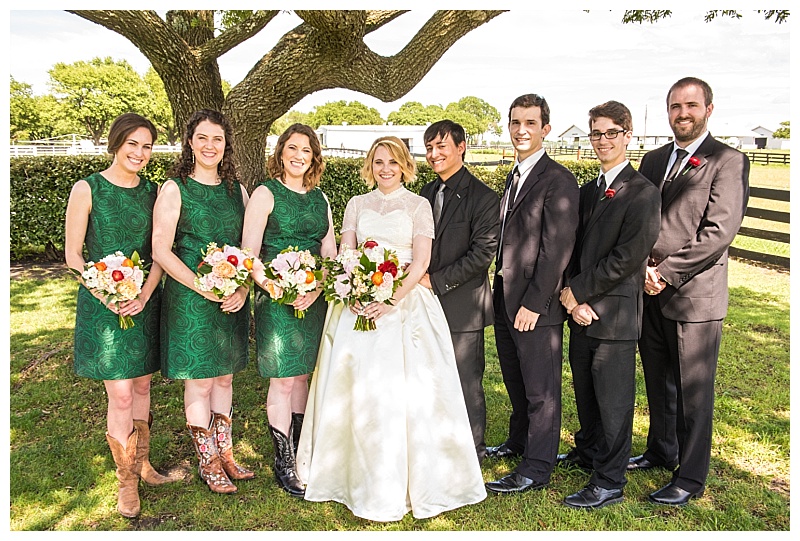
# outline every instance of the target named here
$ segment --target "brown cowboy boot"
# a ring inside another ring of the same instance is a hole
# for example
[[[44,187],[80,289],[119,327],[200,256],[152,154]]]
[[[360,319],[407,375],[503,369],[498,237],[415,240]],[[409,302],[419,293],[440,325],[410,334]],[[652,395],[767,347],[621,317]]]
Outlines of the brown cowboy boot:
[[[254,472],[248,470],[237,464],[233,456],[232,429],[232,408],[228,417],[220,413],[212,412],[212,424],[217,446],[218,448],[222,466],[229,478],[237,480],[248,480],[255,477]]]
[[[199,475],[208,485],[209,489],[213,492],[224,494],[231,494],[237,492],[237,488],[230,480],[223,469],[219,454],[213,434],[213,429],[207,429],[187,423],[199,462]]]
[[[138,430],[134,427],[133,433],[129,436],[125,449],[118,440],[106,433],[106,437],[116,465],[116,474],[118,481],[118,500],[117,509],[120,514],[129,518],[134,518],[140,514],[140,501],[138,493],[139,465],[136,460],[137,450]]]
[[[141,479],[151,485],[160,485],[179,480],[178,477],[162,475],[153,468],[149,460],[150,434],[150,430],[153,420],[152,411],[147,421],[134,419],[133,422],[139,434],[138,439],[136,460],[141,464]]]

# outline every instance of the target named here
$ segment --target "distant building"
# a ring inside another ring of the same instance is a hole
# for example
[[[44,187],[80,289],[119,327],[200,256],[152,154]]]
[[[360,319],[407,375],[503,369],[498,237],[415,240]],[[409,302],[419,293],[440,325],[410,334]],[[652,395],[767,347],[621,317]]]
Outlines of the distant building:
[[[790,139],[773,138],[773,131],[759,125],[751,130],[749,134],[736,136],[728,135],[716,135],[716,138],[725,143],[736,148],[744,150],[771,149],[790,149]]]
[[[586,147],[590,145],[588,135],[585,131],[573,124],[566,130],[558,136],[559,146],[569,148]]]
[[[385,136],[396,136],[404,142],[412,154],[425,155],[425,147],[423,136],[427,126],[385,125],[322,125],[316,131],[320,138],[321,144],[329,149],[338,149],[368,151],[377,138]]]

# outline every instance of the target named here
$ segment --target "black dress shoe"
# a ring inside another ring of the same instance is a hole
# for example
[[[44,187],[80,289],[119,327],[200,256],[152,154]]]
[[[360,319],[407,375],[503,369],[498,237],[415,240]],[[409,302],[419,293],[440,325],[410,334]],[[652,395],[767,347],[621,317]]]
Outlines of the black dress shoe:
[[[531,490],[544,489],[548,483],[541,483],[528,478],[517,472],[513,472],[498,480],[494,481],[485,484],[486,489],[492,492],[500,494],[519,493]]]
[[[704,494],[704,489],[694,493],[684,490],[671,482],[658,490],[650,494],[648,498],[651,502],[662,505],[681,506],[688,504],[691,499],[699,498]]]
[[[656,464],[647,459],[644,455],[640,455],[630,458],[626,467],[627,471],[646,470],[656,468],[663,468],[669,471],[674,471],[677,465],[678,464]]]
[[[566,506],[582,509],[596,509],[604,507],[608,505],[621,502],[624,498],[622,489],[608,489],[589,483],[587,486],[575,493],[566,497],[563,502]]]
[[[586,471],[593,471],[593,465],[589,464],[581,459],[576,449],[571,449],[567,454],[558,454],[556,460],[556,464],[563,467],[576,467]]]
[[[486,449],[486,457],[493,458],[517,458],[521,456],[521,454],[510,449],[505,442],[500,445],[495,447],[487,446]]]

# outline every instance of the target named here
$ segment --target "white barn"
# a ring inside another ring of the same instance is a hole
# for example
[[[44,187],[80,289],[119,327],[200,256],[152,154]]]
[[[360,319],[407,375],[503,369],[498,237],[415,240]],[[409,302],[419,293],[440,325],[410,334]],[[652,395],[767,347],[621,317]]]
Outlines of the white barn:
[[[368,151],[375,139],[385,136],[395,136],[401,139],[407,146],[412,154],[425,155],[425,147],[423,136],[427,126],[385,125],[322,125],[316,131],[320,138],[322,146],[331,149],[340,149]]]

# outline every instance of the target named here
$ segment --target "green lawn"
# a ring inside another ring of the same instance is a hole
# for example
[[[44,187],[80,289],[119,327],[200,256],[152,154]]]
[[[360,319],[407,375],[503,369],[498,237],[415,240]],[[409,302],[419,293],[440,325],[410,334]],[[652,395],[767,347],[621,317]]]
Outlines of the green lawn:
[[[398,523],[381,524],[355,518],[344,506],[334,503],[312,503],[293,499],[276,487],[271,468],[273,457],[264,406],[267,384],[258,374],[253,363],[235,377],[234,388],[236,457],[258,474],[255,480],[238,483],[239,493],[230,497],[212,494],[198,479],[195,460],[183,417],[182,384],[155,376],[152,395],[154,414],[152,461],[156,467],[185,471],[183,482],[157,487],[141,486],[142,515],[131,521],[116,514],[114,466],[104,438],[106,401],[102,383],[75,377],[71,369],[75,282],[70,278],[36,279],[34,274],[10,282],[10,530],[423,530],[692,530],[789,531],[790,470],[789,331],[789,274],[731,261],[731,307],[725,323],[718,375],[714,441],[706,496],[683,509],[663,508],[646,503],[647,494],[669,481],[665,471],[630,474],[624,503],[593,512],[581,512],[564,507],[560,500],[584,485],[588,476],[580,471],[557,469],[547,490],[506,497],[491,495],[483,502],[419,522],[409,515]],[[501,378],[491,329],[487,329],[487,365],[485,381],[488,406],[487,443],[494,445],[504,440],[510,408]],[[578,428],[569,368],[564,361],[562,451],[569,449],[573,432]],[[643,452],[647,428],[647,403],[639,370],[633,452]],[[487,482],[507,473],[515,465],[510,461],[486,461],[482,470]]]

